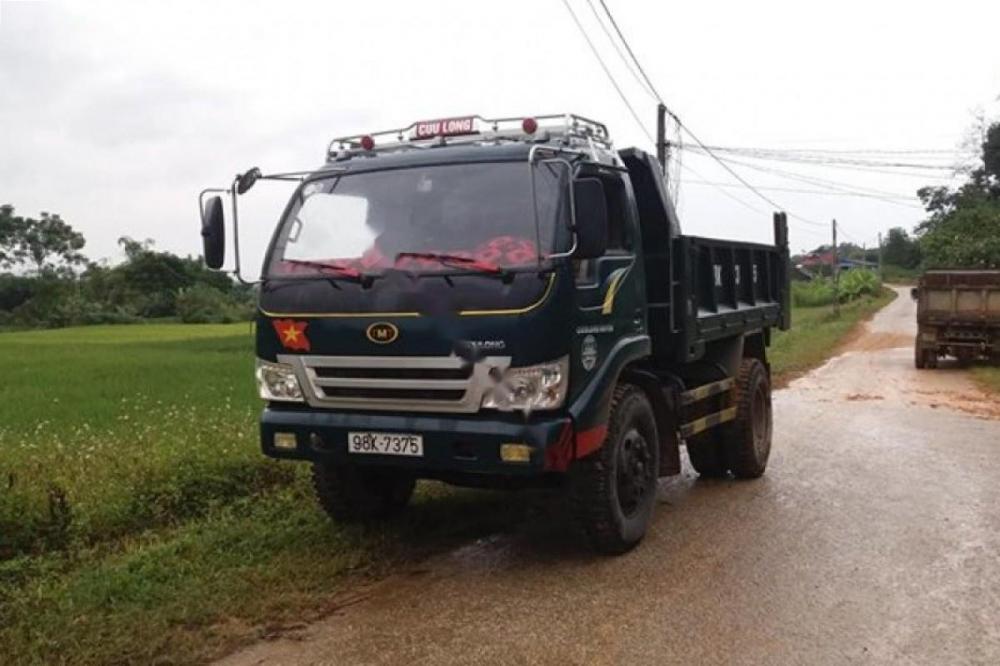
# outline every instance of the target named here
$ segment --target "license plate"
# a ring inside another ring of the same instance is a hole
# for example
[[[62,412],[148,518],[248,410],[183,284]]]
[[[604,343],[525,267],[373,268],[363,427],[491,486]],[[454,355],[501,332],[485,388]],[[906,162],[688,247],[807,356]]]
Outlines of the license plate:
[[[352,454],[372,454],[410,456],[419,457],[423,455],[423,441],[421,435],[412,434],[369,432],[348,432],[348,451]]]

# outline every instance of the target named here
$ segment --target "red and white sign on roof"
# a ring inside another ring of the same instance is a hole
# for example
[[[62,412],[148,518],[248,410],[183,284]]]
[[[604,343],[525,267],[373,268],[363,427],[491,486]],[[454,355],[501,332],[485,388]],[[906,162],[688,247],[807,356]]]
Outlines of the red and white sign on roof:
[[[424,139],[439,136],[456,136],[479,133],[476,128],[474,116],[470,116],[419,122],[415,124],[413,139]]]

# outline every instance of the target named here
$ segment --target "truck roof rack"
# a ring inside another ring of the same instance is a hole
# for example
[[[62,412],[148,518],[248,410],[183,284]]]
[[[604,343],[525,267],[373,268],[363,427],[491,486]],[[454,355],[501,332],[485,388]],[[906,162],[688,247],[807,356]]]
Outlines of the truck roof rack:
[[[366,134],[352,135],[334,138],[328,146],[327,161],[332,162],[350,158],[355,155],[373,156],[383,153],[429,148],[435,146],[461,144],[493,144],[505,141],[515,141],[539,143],[558,143],[564,146],[589,150],[599,160],[598,152],[612,153],[612,142],[605,124],[574,114],[547,115],[488,119],[477,115],[414,122],[409,126]]]

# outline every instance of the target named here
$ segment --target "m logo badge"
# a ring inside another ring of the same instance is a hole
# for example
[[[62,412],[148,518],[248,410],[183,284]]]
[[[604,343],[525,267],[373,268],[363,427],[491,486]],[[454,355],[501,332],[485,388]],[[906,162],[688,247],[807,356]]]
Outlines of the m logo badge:
[[[388,344],[393,342],[398,338],[399,332],[398,328],[393,324],[386,322],[377,322],[370,325],[366,331],[366,335],[369,340],[377,344]]]

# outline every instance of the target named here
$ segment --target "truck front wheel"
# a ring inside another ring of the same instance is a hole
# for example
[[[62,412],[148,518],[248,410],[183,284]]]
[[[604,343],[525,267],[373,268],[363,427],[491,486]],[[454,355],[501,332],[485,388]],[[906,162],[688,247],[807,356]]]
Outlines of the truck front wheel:
[[[356,522],[387,518],[397,514],[404,509],[413,493],[415,485],[414,477],[394,471],[318,462],[313,464],[313,484],[319,503],[329,516],[340,522]]]
[[[756,478],[762,476],[766,468],[771,448],[772,428],[772,411],[771,388],[767,370],[762,362],[755,358],[746,358],[742,360],[736,383],[735,401],[737,409],[736,419],[724,427],[724,440],[730,469],[736,478]]]
[[[646,533],[655,506],[659,463],[659,442],[653,410],[644,392],[634,385],[622,384],[615,389],[606,438],[599,450],[575,463],[571,472],[571,499],[577,516],[595,548],[605,554],[622,554],[636,546]]]

